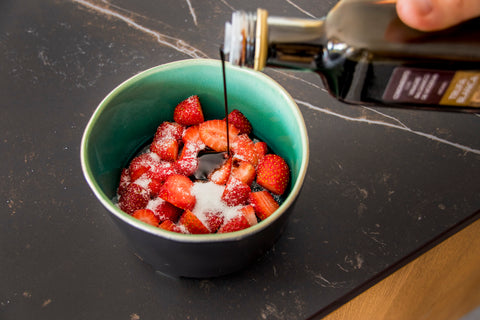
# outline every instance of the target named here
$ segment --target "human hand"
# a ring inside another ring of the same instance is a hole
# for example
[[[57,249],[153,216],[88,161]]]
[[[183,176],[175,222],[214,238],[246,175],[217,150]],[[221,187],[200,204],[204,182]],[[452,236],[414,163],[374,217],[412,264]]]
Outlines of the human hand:
[[[480,15],[480,0],[397,0],[396,6],[398,15],[401,20],[410,27],[423,31],[434,31],[444,29],[452,26]]]

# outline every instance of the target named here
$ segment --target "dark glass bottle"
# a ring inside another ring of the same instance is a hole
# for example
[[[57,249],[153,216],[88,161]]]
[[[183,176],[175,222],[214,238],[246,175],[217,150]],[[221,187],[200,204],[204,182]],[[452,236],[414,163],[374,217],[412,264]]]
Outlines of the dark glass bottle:
[[[292,68],[317,72],[323,79],[326,87],[333,96],[345,103],[381,105],[385,106],[473,112],[480,112],[480,17],[449,29],[435,32],[422,32],[411,28],[402,23],[397,15],[393,1],[351,0],[341,0],[323,19],[303,19],[276,17],[269,17],[265,10],[259,9],[256,14],[239,11],[234,12],[231,23],[226,23],[224,49],[230,63],[260,70],[266,67]]]

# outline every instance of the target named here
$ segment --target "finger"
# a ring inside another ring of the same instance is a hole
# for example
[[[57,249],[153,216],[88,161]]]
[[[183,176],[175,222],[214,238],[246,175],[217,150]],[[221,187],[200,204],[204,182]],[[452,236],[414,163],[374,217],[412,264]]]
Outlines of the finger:
[[[480,15],[480,0],[397,0],[397,12],[401,20],[410,27],[424,31],[433,31],[447,28]]]

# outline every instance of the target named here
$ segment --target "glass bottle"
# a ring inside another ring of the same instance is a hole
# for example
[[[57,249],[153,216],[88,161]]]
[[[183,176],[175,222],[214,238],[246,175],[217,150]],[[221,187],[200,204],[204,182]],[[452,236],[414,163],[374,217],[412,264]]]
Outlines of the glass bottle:
[[[341,0],[323,19],[303,19],[283,17],[269,17],[266,10],[258,9],[256,13],[237,11],[233,13],[231,22],[226,22],[224,50],[230,64],[249,67],[259,71],[267,67],[276,67],[314,71],[321,76],[326,87],[332,95],[343,102],[355,104],[473,112],[480,112],[480,17],[449,29],[433,32],[422,32],[411,28],[402,23],[396,14],[395,0]]]

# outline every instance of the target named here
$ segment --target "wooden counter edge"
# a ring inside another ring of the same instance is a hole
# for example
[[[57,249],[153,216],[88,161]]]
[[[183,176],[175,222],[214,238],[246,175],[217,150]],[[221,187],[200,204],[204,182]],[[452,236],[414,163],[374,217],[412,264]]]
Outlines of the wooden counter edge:
[[[325,317],[324,320],[373,320],[406,320],[410,319],[435,320],[457,320],[480,304],[480,219],[468,226],[439,244],[342,306]]]

